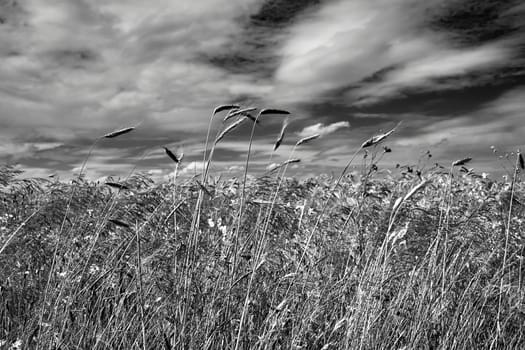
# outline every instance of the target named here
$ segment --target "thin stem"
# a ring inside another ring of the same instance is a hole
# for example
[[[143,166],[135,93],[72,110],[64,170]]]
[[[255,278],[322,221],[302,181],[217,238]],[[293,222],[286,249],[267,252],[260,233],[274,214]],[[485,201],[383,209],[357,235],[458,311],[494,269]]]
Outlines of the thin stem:
[[[144,303],[143,290],[142,275],[142,271],[141,264],[142,266],[141,255],[141,246],[138,225],[136,225],[135,229],[136,233],[137,255],[137,272],[138,276],[137,281],[137,285],[139,293],[140,318],[141,326],[142,344],[143,350],[146,350],[146,337],[145,333],[144,312]]]
[[[250,138],[247,156],[245,165],[242,188],[236,227],[235,236],[232,270],[230,278],[230,288],[229,286],[230,293],[233,286],[233,282],[237,260],[239,236],[245,197],[247,177],[251,152],[255,130],[256,125],[261,115],[261,112],[259,112],[253,123]],[[244,318],[246,311],[246,307],[243,307],[239,328],[237,336],[236,345],[235,349],[238,349],[239,342],[243,325]],[[248,286],[247,294],[249,294],[249,290],[251,285],[250,283]]]
[[[503,286],[504,273],[507,259],[508,251],[508,247],[512,214],[514,195],[515,184],[517,176],[519,165],[519,152],[518,152],[515,163],[513,176],[511,184],[511,189],[509,206],[507,219],[507,223],[505,235],[505,241],[504,254],[502,266],[502,272],[500,280],[499,295],[498,303],[497,324],[497,329],[498,331],[497,336],[498,339],[501,334],[501,328],[500,319],[502,302]]]

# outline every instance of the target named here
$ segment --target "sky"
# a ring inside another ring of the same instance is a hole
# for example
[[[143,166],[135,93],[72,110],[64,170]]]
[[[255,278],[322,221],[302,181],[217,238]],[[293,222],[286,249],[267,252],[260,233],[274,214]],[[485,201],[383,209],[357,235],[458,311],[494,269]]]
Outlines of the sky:
[[[427,150],[434,156],[425,162],[447,164],[459,158],[473,157],[469,166],[478,171],[500,172],[503,164],[496,155],[525,148],[525,5],[522,1],[468,0],[135,0],[0,0],[0,163],[16,165],[28,175],[71,177],[88,158],[86,173],[89,177],[122,176],[139,170],[161,178],[174,170],[162,147],[185,153],[179,172],[190,175],[201,170],[207,128],[212,111],[217,105],[234,103],[246,107],[285,109],[292,114],[282,146],[273,154],[272,149],[285,117],[279,115],[264,115],[256,126],[249,170],[261,174],[269,164],[286,161],[298,139],[320,133],[320,138],[296,148],[292,156],[301,160],[292,171],[299,174],[337,173],[366,139],[402,123],[386,144],[393,150],[381,159],[381,168],[393,168],[395,164],[414,165],[426,158]],[[219,142],[214,153],[213,170],[215,174],[234,174],[245,164],[251,127],[247,121]],[[103,134],[134,125],[135,131],[117,138],[98,140],[88,159],[92,143]],[[222,113],[212,121],[212,138],[225,127]]]

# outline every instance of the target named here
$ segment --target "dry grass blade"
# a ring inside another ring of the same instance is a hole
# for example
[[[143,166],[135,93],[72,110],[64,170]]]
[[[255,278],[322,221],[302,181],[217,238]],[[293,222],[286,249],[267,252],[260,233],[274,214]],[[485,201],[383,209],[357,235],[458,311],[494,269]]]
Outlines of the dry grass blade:
[[[274,146],[273,150],[276,151],[279,147],[284,139],[285,132],[287,127],[289,123],[289,117],[286,117],[283,122],[281,130],[279,136],[274,145]]]
[[[254,111],[258,108],[253,107],[249,107],[249,108],[240,109],[227,114],[223,120],[223,122],[240,115],[244,116],[248,116],[250,114],[248,113]]]
[[[213,112],[214,115],[221,112],[226,110],[230,110],[239,109],[240,107],[239,105],[233,104],[228,104],[224,105],[221,105],[215,108]]]
[[[525,170],[525,162],[523,157],[521,153],[518,153],[519,163],[520,166],[522,170]]]
[[[217,138],[216,137],[215,144],[216,144],[221,140],[229,133],[236,128],[243,122],[247,119],[249,119],[246,117],[244,117],[231,124],[222,131]]]
[[[126,228],[130,228],[130,225],[120,220],[116,219],[108,219],[108,221],[116,225],[117,226]]]
[[[388,137],[393,133],[395,132],[395,131],[401,123],[400,121],[394,128],[387,132],[379,135],[374,136],[364,142],[361,146],[361,148],[365,148],[373,146],[379,143],[384,140]]]
[[[181,159],[182,161],[182,155],[180,158],[178,157],[172,152],[167,148],[165,147],[163,147],[165,151],[165,152],[168,156],[171,159],[176,163],[180,163]]]
[[[284,205],[284,203],[276,202],[275,202],[271,200],[255,199],[248,202],[252,204],[263,205]]]
[[[469,157],[466,158],[454,161],[452,164],[453,167],[457,166],[461,166],[466,164],[470,162],[473,159]]]
[[[114,182],[105,182],[105,185],[121,190],[128,190],[129,188],[129,187],[123,184],[118,183]]]
[[[260,120],[259,120],[255,117],[249,113],[248,112],[245,116],[254,122],[254,123],[259,124],[260,122]]]
[[[202,183],[195,179],[195,181],[199,186],[208,196],[213,197],[211,193]]]
[[[275,311],[278,312],[282,311],[286,305],[288,301],[286,298],[284,299],[275,307]]]
[[[134,127],[129,127],[127,128],[126,128],[109,133],[103,136],[105,138],[114,138],[124,134],[126,134],[130,132],[136,128]]]
[[[387,239],[391,244],[395,244],[398,241],[403,239],[406,235],[408,231],[409,222],[407,222],[404,227],[402,227],[398,229],[390,234]]]
[[[298,163],[302,160],[299,159],[290,159],[282,163],[282,166],[289,164]]]
[[[295,163],[299,163],[300,161],[300,159],[290,159],[282,163],[271,166],[270,167],[268,170],[269,173],[276,171],[276,170],[281,168],[286,165]]]
[[[474,169],[475,168],[470,168],[470,169],[464,166],[462,166],[460,170],[462,172],[468,175],[472,173],[473,173]]]
[[[408,200],[416,193],[424,187],[429,183],[429,179],[426,179],[411,189],[404,197],[400,198],[397,199],[393,207],[392,211],[395,213],[402,203]]]
[[[301,139],[296,143],[296,147],[297,146],[307,143],[320,137],[320,134],[315,134]]]
[[[267,168],[266,167],[268,173],[272,173],[273,172],[281,167],[282,167],[282,163],[280,164],[273,163],[273,164],[268,165]]]
[[[403,199],[405,201],[407,201],[409,199],[416,193],[423,188],[429,183],[429,179],[426,179],[424,180],[414,187],[407,193]]]
[[[281,115],[287,115],[291,114],[291,113],[285,110],[269,108],[267,109],[263,109],[260,113],[260,115],[276,114]]]

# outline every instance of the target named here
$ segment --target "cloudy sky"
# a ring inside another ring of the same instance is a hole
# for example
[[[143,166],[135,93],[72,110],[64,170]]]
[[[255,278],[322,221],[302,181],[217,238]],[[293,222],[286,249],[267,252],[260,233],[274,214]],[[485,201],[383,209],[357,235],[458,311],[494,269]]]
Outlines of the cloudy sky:
[[[88,176],[123,175],[134,169],[162,175],[172,171],[172,165],[163,152],[162,146],[184,150],[185,173],[199,168],[209,118],[214,106],[226,103],[290,110],[292,116],[283,146],[272,156],[272,147],[283,122],[282,116],[266,116],[257,128],[253,150],[253,171],[261,171],[270,163],[287,159],[294,143],[301,137],[320,132],[321,138],[296,150],[294,157],[301,159],[296,172],[308,173],[337,171],[364,140],[376,133],[387,130],[402,120],[402,125],[387,143],[393,150],[380,164],[386,167],[399,164],[415,164],[428,149],[434,154],[432,161],[446,162],[468,156],[475,158],[471,165],[480,171],[498,171],[501,165],[489,148],[492,144],[503,152],[525,147],[525,4],[520,0],[207,0],[0,0],[0,163],[17,164],[29,174],[43,176],[55,173],[65,177],[77,171],[95,138],[115,130],[139,124],[135,131],[115,139],[103,139],[97,144],[88,162]],[[215,172],[231,172],[244,162],[250,125],[246,124],[226,137],[215,152]],[[219,116],[213,126],[213,135],[221,128]]]

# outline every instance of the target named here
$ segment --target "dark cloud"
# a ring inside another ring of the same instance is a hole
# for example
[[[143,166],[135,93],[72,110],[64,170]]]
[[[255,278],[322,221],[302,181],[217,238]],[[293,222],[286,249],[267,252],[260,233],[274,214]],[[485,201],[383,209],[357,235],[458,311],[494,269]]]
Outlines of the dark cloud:
[[[443,32],[450,36],[452,40],[459,44],[471,46],[483,44],[488,42],[506,37],[510,35],[515,34],[522,30],[524,25],[521,12],[516,9],[522,2],[518,0],[503,1],[499,0],[486,0],[482,1],[472,0],[464,0],[460,1],[443,2],[443,4],[437,6],[429,20],[429,25],[432,29]]]
[[[267,0],[261,6],[258,11],[250,16],[247,20],[239,19],[243,23],[241,32],[234,36],[219,51],[205,57],[211,63],[236,74],[251,74],[259,78],[270,78],[278,67],[280,58],[278,54],[277,49],[286,37],[286,28],[293,24],[297,18],[303,16],[307,11],[311,11],[319,6],[324,1],[318,0]]]

